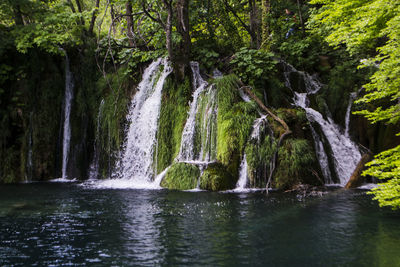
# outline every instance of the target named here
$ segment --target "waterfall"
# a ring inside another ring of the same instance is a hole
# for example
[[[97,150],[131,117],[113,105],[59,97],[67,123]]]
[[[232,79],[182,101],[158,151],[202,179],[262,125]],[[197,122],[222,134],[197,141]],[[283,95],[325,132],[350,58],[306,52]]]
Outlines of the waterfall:
[[[208,83],[202,79],[199,68],[199,64],[196,62],[191,62],[191,66],[193,78],[193,86],[194,90],[187,120],[183,130],[182,135],[179,154],[176,159],[177,161],[188,162],[209,162],[216,159],[216,134],[217,104],[217,94],[214,85],[208,85]]]
[[[149,66],[145,71],[141,82],[138,87],[137,92],[130,104],[129,111],[127,118],[128,124],[127,135],[124,143],[122,152],[117,164],[116,171],[112,174],[113,178],[119,178],[121,186],[126,186],[138,188],[146,188],[153,187],[153,180],[155,175],[154,164],[153,165],[154,150],[156,143],[156,135],[160,110],[162,91],[165,80],[172,70],[168,63],[165,59],[158,59]]]
[[[246,153],[244,153],[239,169],[239,178],[237,182],[236,187],[233,191],[244,191],[248,183],[248,170],[247,157]],[[266,115],[262,115],[261,117],[256,119],[253,124],[252,131],[250,136],[250,140],[254,140],[257,144],[260,144],[261,140],[261,128],[264,124],[265,120],[266,121],[267,117]]]
[[[311,123],[309,123],[312,134],[314,142],[314,146],[316,151],[317,158],[321,168],[322,173],[325,179],[326,183],[330,184],[333,183],[332,178],[331,172],[330,172],[328,156],[325,150],[324,146],[320,137],[315,130]]]
[[[350,118],[352,105],[354,101],[357,96],[357,94],[356,92],[352,92],[349,97],[349,101],[346,112],[345,119],[345,134],[348,138],[349,136],[349,132]]]
[[[361,158],[360,151],[356,145],[347,135],[343,135],[340,127],[336,124],[334,122],[330,115],[327,116],[327,120],[323,118],[322,114],[308,106],[309,101],[308,96],[317,93],[321,87],[321,84],[313,77],[303,72],[298,71],[288,64],[285,64],[286,68],[285,75],[285,82],[287,87],[292,89],[294,95],[293,100],[295,105],[304,109],[306,113],[308,120],[316,123],[320,126],[321,130],[329,144],[331,148],[335,171],[340,181],[340,184],[344,185],[347,182],[358,163]],[[322,142],[314,129],[313,135],[318,158],[324,175],[329,176],[327,160],[327,156],[323,148]],[[306,93],[300,93],[293,91],[289,77],[292,72],[296,72],[304,79],[304,83],[306,87]],[[326,179],[326,183],[332,180],[330,179]]]
[[[248,173],[248,167],[246,154],[244,154],[244,155],[239,168],[240,168],[239,173],[239,178],[237,182],[235,190],[238,191],[242,191],[245,189],[248,182],[248,177],[247,171]]]
[[[104,104],[104,99],[102,99],[100,103],[99,108],[97,119],[97,124],[96,128],[94,145],[93,149],[93,158],[91,163],[89,167],[89,173],[88,175],[89,179],[97,179],[99,175],[99,161],[100,157],[99,144],[100,130],[101,124],[101,120]]]
[[[189,115],[183,130],[181,141],[180,150],[176,160],[180,161],[184,161],[195,160],[195,143],[194,139],[195,135],[196,117],[198,106],[197,104],[199,99],[200,94],[203,92],[208,84],[207,82],[203,80],[200,74],[199,65],[197,62],[191,62],[192,75],[193,81],[193,86],[195,90],[192,97],[192,101],[190,104]]]
[[[65,88],[64,107],[64,111],[63,134],[63,143],[62,169],[62,178],[64,179],[68,178],[67,173],[67,168],[69,156],[70,146],[71,131],[70,120],[71,108],[73,96],[73,91],[74,87],[73,78],[72,74],[70,70],[70,64],[69,57],[65,51]]]
[[[27,182],[32,180],[33,174],[33,137],[32,139],[33,131],[33,112],[31,112],[29,118],[29,125],[28,140],[27,147],[28,145],[27,161],[26,166],[25,181]]]

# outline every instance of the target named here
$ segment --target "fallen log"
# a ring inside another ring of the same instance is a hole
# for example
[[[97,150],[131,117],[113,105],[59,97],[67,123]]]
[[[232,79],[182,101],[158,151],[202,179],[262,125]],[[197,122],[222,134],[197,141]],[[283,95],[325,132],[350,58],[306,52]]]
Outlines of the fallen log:
[[[345,189],[355,188],[361,186],[364,181],[364,176],[361,175],[365,167],[365,164],[372,160],[372,154],[370,153],[365,153],[360,160],[352,174],[349,180],[345,186]]]
[[[272,178],[276,168],[276,163],[278,158],[278,154],[279,148],[284,138],[288,135],[292,133],[292,132],[284,120],[283,120],[273,113],[270,109],[266,107],[260,99],[251,91],[251,87],[249,86],[245,86],[241,81],[240,83],[241,87],[240,89],[245,91],[258,105],[258,106],[274,119],[276,121],[281,124],[285,131],[284,133],[280,135],[277,145],[276,151],[273,158],[270,163],[271,170],[269,174],[268,180],[266,184],[266,191],[267,195],[269,192],[268,188],[272,180]]]

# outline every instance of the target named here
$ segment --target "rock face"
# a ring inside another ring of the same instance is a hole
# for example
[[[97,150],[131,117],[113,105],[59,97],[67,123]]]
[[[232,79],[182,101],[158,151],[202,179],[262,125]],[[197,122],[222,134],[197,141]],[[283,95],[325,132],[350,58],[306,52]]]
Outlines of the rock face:
[[[363,169],[364,171],[365,164],[372,160],[372,155],[369,153],[365,153],[367,154],[364,154],[358,164],[349,180],[345,186],[346,189],[355,188],[361,186],[364,180],[364,178],[365,177],[361,176]]]
[[[235,181],[232,180],[234,180],[230,174],[222,164],[217,164],[209,166],[206,170],[205,169],[200,179],[200,188],[205,190],[214,191],[220,191],[224,190],[233,189],[235,186]]]

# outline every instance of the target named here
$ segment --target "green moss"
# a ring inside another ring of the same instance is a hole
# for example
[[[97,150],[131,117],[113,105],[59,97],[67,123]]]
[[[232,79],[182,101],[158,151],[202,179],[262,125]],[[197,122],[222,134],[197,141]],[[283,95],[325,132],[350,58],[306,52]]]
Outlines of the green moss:
[[[218,92],[218,96],[217,143],[217,157],[218,161],[225,165],[230,173],[235,177],[237,176],[240,162],[240,157],[243,152],[244,146],[251,132],[253,122],[256,117],[256,105],[252,102],[247,103],[240,100],[237,88],[238,78],[233,75],[229,75],[216,80],[216,84]]]
[[[203,153],[200,157],[201,159],[205,159],[208,152],[210,159],[214,160],[216,159],[217,137],[217,113],[212,111],[217,109],[216,92],[215,87],[209,87],[208,89],[202,92],[199,96],[197,106],[196,120],[196,124],[194,146],[194,154],[197,155],[201,152]],[[200,150],[203,148],[203,151]]]
[[[199,168],[194,165],[185,163],[175,163],[170,167],[161,183],[161,186],[169,189],[186,190],[196,188],[197,184],[200,174]]]
[[[224,190],[233,189],[237,180],[232,177],[232,176],[222,164],[215,164],[217,165],[210,166],[204,171],[200,179],[200,188],[205,190],[216,191],[220,191]]]
[[[157,173],[161,172],[173,162],[173,160],[179,152],[182,132],[186,121],[188,108],[188,104],[191,94],[191,83],[189,78],[186,78],[183,83],[177,84],[175,81],[172,75],[167,78],[163,90],[161,110],[160,111],[159,126],[157,134],[158,146],[156,155]]]
[[[262,134],[261,136],[260,143],[253,141],[248,144],[245,149],[246,153],[246,157],[248,165],[248,171],[249,175],[250,185],[254,187],[264,187],[266,183],[269,173],[270,163],[273,157],[276,152],[277,146],[277,141],[272,137],[267,134],[264,138]]]
[[[100,129],[99,140],[100,148],[102,152],[100,158],[100,166],[105,169],[101,169],[102,177],[107,177],[109,173],[109,167],[115,159],[114,153],[119,150],[124,140],[124,135],[126,120],[127,109],[130,101],[130,99],[127,95],[128,87],[128,80],[121,78],[125,68],[121,68],[117,73],[110,74],[105,77],[102,77],[97,83],[97,87],[104,97],[104,103],[102,109],[101,116],[99,120],[96,119],[98,114],[92,117],[98,121],[94,122],[94,128],[98,127],[97,122],[100,122],[99,129]],[[95,108],[97,114],[100,105],[101,101],[99,100]]]
[[[307,140],[301,139],[287,139],[284,143],[279,149],[278,156],[278,166],[275,174],[274,181],[276,187],[279,188],[286,189],[291,187],[296,184],[305,182],[310,183],[314,180],[313,177],[312,171],[316,161],[315,155],[311,146]]]

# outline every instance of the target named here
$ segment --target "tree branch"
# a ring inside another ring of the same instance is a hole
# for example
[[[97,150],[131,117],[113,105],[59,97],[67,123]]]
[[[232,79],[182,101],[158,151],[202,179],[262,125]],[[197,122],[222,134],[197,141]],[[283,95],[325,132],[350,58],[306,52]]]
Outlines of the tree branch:
[[[276,151],[273,158],[270,163],[270,171],[267,183],[266,184],[266,193],[268,194],[269,190],[268,190],[270,183],[271,183],[274,172],[275,172],[278,155],[279,147],[280,147],[283,140],[286,136],[292,133],[292,132],[284,120],[283,120],[273,113],[270,109],[266,107],[260,99],[251,91],[251,87],[250,86],[246,86],[240,81],[239,83],[242,87],[238,90],[244,90],[258,105],[258,106],[274,119],[276,121],[280,123],[283,127],[285,131],[284,133],[280,135],[277,145]]]
[[[249,26],[245,23],[244,22],[235,11],[229,4],[227,1],[228,0],[224,0],[225,7],[236,17],[239,22],[245,29],[250,35],[253,39],[254,38],[256,37],[254,32],[252,32]]]

